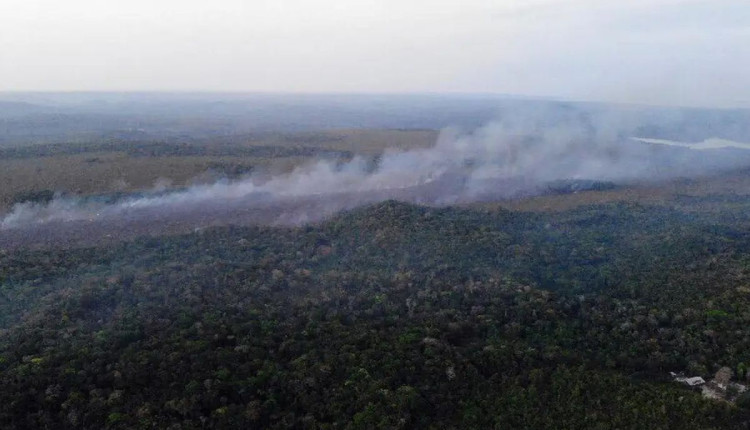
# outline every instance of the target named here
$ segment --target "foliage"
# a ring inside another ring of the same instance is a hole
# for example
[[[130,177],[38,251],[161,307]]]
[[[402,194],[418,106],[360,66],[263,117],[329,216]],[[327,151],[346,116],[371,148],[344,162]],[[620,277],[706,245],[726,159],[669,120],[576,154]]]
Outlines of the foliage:
[[[721,366],[750,362],[750,301],[746,204],[738,200],[719,214],[626,204],[591,206],[556,214],[423,207],[388,202],[346,213],[324,224],[299,228],[218,228],[181,236],[143,239],[109,248],[24,251],[0,254],[0,419],[4,428],[360,428],[668,429],[740,428],[748,423],[749,413],[728,403],[711,401],[666,379],[669,371],[701,371],[704,377]]]
[[[11,204],[14,204],[30,202],[35,203],[47,203],[51,201],[54,197],[55,193],[54,191],[45,189],[46,190],[20,192],[14,195],[11,201]]]

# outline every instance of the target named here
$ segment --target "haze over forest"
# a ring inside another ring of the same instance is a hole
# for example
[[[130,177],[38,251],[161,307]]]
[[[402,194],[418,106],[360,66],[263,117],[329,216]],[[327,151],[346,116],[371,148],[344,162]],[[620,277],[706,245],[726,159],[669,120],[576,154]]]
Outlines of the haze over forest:
[[[3,0],[0,4],[0,429],[534,429],[750,429],[750,74],[750,8],[745,0],[507,0],[197,1]]]
[[[748,165],[750,155],[742,143],[748,141],[750,111],[654,107],[516,99],[494,96],[196,94],[150,93],[14,93],[0,107],[4,130],[0,130],[0,151],[13,158],[106,151],[131,151],[134,146],[158,144],[173,155],[252,155],[270,151],[262,145],[283,145],[288,156],[307,156],[283,172],[258,163],[237,177],[223,177],[182,187],[166,187],[175,181],[165,169],[151,184],[134,189],[122,173],[111,176],[106,184],[97,188],[98,193],[119,191],[118,198],[88,198],[71,185],[57,184],[44,191],[56,193],[52,201],[19,203],[7,209],[0,225],[5,230],[57,222],[108,223],[124,219],[144,221],[156,217],[164,221],[197,218],[195,228],[205,224],[252,223],[291,225],[322,220],[342,210],[394,198],[415,203],[442,205],[524,197],[547,193],[559,181],[595,181],[618,186],[717,174]],[[340,130],[392,129],[407,133],[433,130],[432,141],[413,146],[386,145],[380,153],[361,146],[336,149],[329,140],[342,139],[328,134]],[[273,214],[238,215],[237,211],[273,207]],[[14,189],[27,193],[35,190],[31,184],[16,183]],[[139,193],[122,195],[126,188]],[[716,139],[726,144],[714,148]],[[713,148],[710,152],[690,150]]]

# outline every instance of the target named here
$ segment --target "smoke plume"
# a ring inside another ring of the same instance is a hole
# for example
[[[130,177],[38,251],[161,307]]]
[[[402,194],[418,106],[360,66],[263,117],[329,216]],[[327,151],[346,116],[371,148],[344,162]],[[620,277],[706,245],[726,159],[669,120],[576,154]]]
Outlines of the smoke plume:
[[[154,191],[108,201],[86,198],[59,197],[46,204],[26,203],[16,205],[1,221],[0,229],[9,230],[50,223],[77,222],[102,222],[118,220],[146,220],[154,222],[194,215],[203,223],[224,219],[233,222],[257,221],[274,224],[295,224],[318,220],[338,211],[386,199],[398,199],[426,204],[439,205],[516,197],[543,193],[550,182],[558,180],[594,180],[624,183],[698,175],[749,164],[750,159],[742,149],[726,149],[727,144],[714,151],[692,151],[689,144],[663,145],[664,141],[630,138],[633,127],[604,116],[598,118],[541,114],[521,114],[492,123],[468,133],[455,129],[445,129],[431,148],[406,150],[392,149],[375,158],[356,156],[349,160],[320,160],[298,167],[289,173],[266,178],[257,175],[234,181],[226,180],[170,192]]]

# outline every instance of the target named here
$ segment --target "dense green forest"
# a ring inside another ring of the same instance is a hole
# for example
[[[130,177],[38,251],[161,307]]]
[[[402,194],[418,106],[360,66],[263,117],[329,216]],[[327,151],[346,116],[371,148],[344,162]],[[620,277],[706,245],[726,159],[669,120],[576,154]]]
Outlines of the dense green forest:
[[[3,428],[301,428],[356,429],[384,428],[569,429],[731,429],[748,427],[750,413],[733,403],[703,399],[699,393],[669,380],[669,370],[707,377],[722,366],[743,370],[750,361],[750,201],[738,196],[679,197],[670,205],[611,204],[581,207],[567,212],[531,213],[482,208],[432,208],[387,202],[346,213],[322,224],[297,228],[221,227],[173,237],[149,238],[104,248],[0,252],[0,423]]]

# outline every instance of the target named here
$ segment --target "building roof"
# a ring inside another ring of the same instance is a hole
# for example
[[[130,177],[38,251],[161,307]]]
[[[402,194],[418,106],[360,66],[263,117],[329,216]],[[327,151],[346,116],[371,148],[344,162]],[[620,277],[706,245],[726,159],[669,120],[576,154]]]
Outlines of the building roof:
[[[698,376],[696,377],[685,378],[683,382],[690,386],[694,386],[701,385],[705,383],[705,380],[701,377]]]

